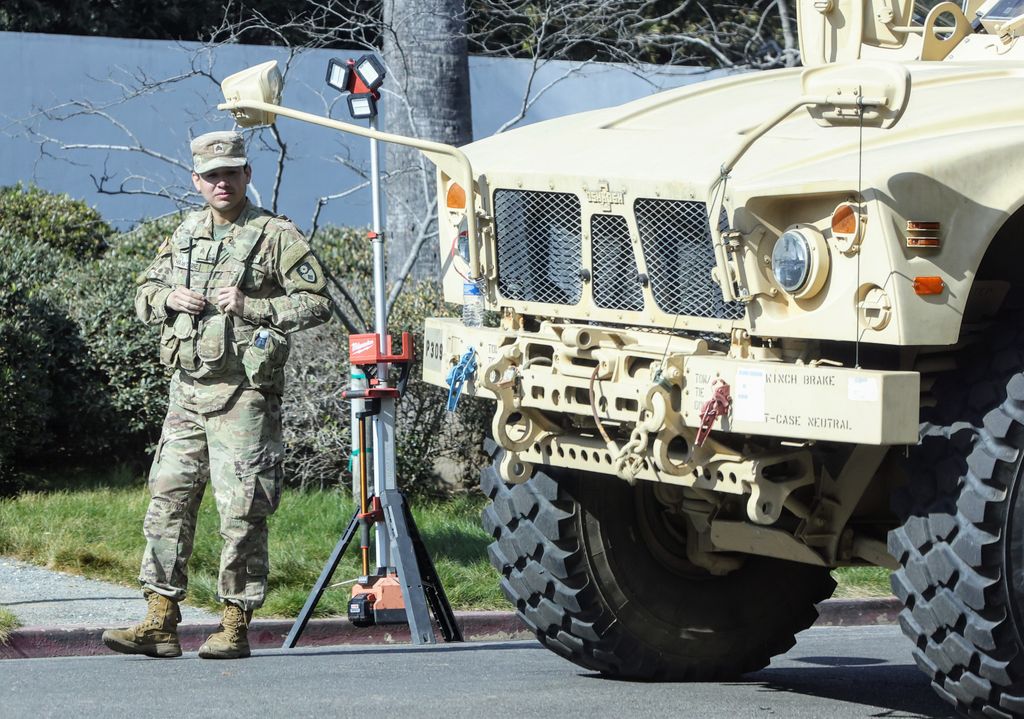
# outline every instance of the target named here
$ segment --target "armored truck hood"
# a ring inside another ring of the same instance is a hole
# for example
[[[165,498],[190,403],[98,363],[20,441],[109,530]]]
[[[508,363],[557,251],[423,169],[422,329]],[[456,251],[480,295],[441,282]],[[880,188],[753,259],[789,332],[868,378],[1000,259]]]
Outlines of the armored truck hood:
[[[676,89],[616,107],[546,121],[478,141],[464,148],[477,173],[523,180],[571,176],[629,182],[681,183],[692,188],[706,188],[718,175],[722,163],[754,128],[801,95],[801,68],[738,75]],[[978,130],[1019,128],[1024,106],[1024,64],[930,62],[908,64],[913,79],[909,107],[897,127],[886,130],[864,128],[863,137],[865,177],[892,171],[893,146],[932,141],[966,126],[979,142]],[[756,142],[733,170],[733,186],[772,188],[775,193],[823,181],[848,182],[858,175],[859,128],[819,127],[805,110],[800,108]],[[911,165],[935,160],[899,152],[899,165],[906,172]]]

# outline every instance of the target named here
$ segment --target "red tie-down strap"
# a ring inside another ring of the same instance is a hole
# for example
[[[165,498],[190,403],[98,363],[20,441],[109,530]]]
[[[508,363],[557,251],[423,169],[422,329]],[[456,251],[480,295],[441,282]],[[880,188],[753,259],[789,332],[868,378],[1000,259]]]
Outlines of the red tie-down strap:
[[[731,403],[730,388],[726,382],[719,378],[712,385],[712,396],[703,404],[700,414],[700,424],[695,439],[695,446],[701,447],[711,431],[717,418],[727,414]]]

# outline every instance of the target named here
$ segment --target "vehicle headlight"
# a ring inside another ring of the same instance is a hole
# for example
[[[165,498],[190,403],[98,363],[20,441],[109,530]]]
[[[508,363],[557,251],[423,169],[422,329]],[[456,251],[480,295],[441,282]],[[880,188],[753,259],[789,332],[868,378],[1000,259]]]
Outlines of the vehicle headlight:
[[[798,291],[805,283],[809,273],[810,265],[810,246],[805,236],[797,230],[788,230],[777,240],[772,253],[772,271],[781,288],[790,293]]]
[[[825,282],[829,267],[829,258],[827,246],[820,232],[809,226],[795,226],[788,229],[778,238],[772,251],[771,268],[776,281],[785,292],[799,299],[811,297],[819,291]]]

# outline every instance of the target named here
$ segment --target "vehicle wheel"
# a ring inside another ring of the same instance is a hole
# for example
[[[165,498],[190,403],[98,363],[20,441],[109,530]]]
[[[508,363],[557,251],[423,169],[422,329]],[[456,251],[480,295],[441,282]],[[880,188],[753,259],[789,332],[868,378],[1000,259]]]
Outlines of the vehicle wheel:
[[[1024,637],[1021,611],[1024,598],[1024,497],[1021,492],[1021,476],[1024,471],[1024,384],[1022,339],[1008,331],[958,378],[961,389],[944,404],[960,407],[961,420],[928,438],[913,453],[911,484],[893,503],[905,523],[889,534],[889,549],[902,566],[892,577],[893,590],[905,605],[899,618],[903,631],[915,643],[914,656],[919,667],[929,676],[936,691],[959,711],[971,717],[1024,717]]]
[[[501,586],[523,620],[547,648],[584,667],[623,678],[650,680],[713,680],[729,678],[765,667],[772,657],[793,647],[795,633],[810,626],[818,616],[814,604],[830,596],[835,584],[826,568],[752,556],[728,574],[715,576],[685,560],[685,533],[671,530],[668,514],[654,498],[651,484],[642,481],[635,488],[615,478],[541,467],[527,482],[507,487],[493,466],[483,471],[481,485],[493,502],[483,514],[484,527],[495,539],[489,547],[490,560],[502,575]]]

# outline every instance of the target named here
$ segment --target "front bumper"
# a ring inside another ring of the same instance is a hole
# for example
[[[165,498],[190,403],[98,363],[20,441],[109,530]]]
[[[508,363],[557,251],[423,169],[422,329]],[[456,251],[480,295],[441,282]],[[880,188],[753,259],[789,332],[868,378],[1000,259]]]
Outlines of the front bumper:
[[[627,433],[640,425],[653,432],[666,425],[698,429],[701,410],[719,380],[729,385],[731,402],[728,413],[715,420],[715,431],[798,440],[815,440],[874,445],[917,444],[921,379],[916,372],[870,370],[734,358],[710,352],[704,342],[639,330],[545,323],[538,332],[514,332],[496,328],[466,327],[457,319],[429,318],[426,322],[422,377],[429,383],[447,388],[447,374],[469,347],[477,353],[477,373],[464,387],[465,394],[498,400],[509,417],[532,413],[547,419],[534,433],[558,434],[549,421],[558,415],[597,416],[607,428],[622,427]],[[529,437],[518,450],[533,444]]]

